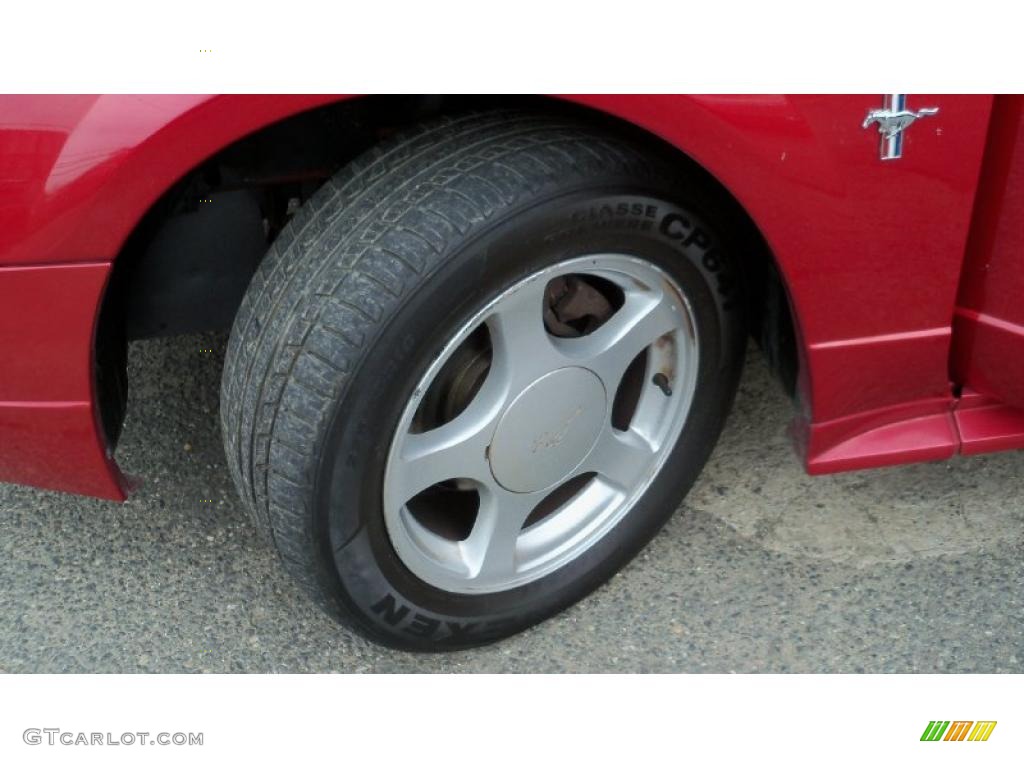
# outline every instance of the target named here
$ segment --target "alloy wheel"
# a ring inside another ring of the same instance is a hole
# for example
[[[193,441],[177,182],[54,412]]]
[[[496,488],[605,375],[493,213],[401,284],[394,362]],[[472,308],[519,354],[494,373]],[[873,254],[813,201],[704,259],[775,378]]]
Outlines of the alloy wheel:
[[[698,342],[692,310],[675,280],[649,262],[622,254],[595,254],[566,261],[534,273],[508,288],[458,328],[416,386],[391,441],[383,487],[384,516],[389,538],[403,564],[425,583],[450,592],[475,593],[504,591],[537,580],[580,556],[627,515],[665,463],[685,424],[697,382]]]

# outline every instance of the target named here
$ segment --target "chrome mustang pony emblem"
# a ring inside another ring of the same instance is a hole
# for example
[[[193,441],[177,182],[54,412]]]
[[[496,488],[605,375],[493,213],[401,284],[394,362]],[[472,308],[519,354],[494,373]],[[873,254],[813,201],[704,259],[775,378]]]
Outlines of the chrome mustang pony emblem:
[[[906,94],[891,94],[886,96],[884,108],[880,109],[873,109],[869,111],[862,125],[866,129],[873,123],[877,123],[881,139],[880,155],[882,160],[899,159],[902,155],[903,133],[917,119],[937,114],[939,110],[934,107],[925,107],[916,111],[906,108]]]

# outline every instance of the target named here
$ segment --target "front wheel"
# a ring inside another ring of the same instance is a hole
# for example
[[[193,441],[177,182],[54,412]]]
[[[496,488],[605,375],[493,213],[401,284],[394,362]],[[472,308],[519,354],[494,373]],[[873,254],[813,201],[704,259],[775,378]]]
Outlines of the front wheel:
[[[428,124],[377,149],[325,185],[289,224],[259,269],[240,310],[229,346],[222,393],[222,420],[229,463],[242,497],[292,573],[323,606],[364,633],[393,646],[420,649],[468,647],[506,636],[551,615],[587,594],[628,562],[671,516],[707,459],[734,395],[744,343],[734,255],[708,190],[667,170],[675,166],[617,136],[563,120],[508,113],[480,114]]]

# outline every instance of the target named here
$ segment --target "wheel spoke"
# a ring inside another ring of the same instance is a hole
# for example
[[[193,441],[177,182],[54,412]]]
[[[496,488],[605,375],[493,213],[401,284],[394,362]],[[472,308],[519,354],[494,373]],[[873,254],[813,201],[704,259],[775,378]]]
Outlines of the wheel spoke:
[[[500,488],[496,484],[489,487],[481,499],[480,511],[471,534],[463,544],[464,557],[475,579],[490,581],[514,577],[516,569],[516,545],[524,523],[533,509],[544,497],[544,493],[513,493]]]
[[[409,436],[399,464],[395,469],[397,476],[393,494],[398,504],[404,504],[423,490],[437,483],[454,478],[467,478],[475,480],[481,478],[486,467],[483,455],[485,444],[478,440],[476,435],[460,435],[443,427],[425,433]]]
[[[626,369],[639,353],[659,338],[677,329],[681,320],[674,305],[663,293],[639,292],[627,292],[624,305],[603,325],[589,335],[576,339],[558,339],[558,347],[566,356],[591,369],[600,376],[609,392],[615,392]]]
[[[625,493],[642,481],[643,475],[652,467],[655,449],[645,436],[634,430],[619,431],[607,426],[582,466],[581,470],[595,472],[604,480],[620,491]]]
[[[545,283],[544,279],[535,279],[499,301],[487,322],[492,344],[492,369],[499,369],[513,384],[521,386],[565,364],[565,360],[558,352],[544,326],[543,309]]]
[[[570,498],[562,502],[558,509],[551,512],[537,524],[524,531],[517,545],[517,553],[520,558],[520,567],[528,567],[534,558],[548,556],[569,546],[601,520],[603,513],[621,501],[624,495],[615,485],[598,477],[586,483]]]
[[[508,397],[508,383],[499,371],[490,371],[480,390],[462,413],[447,423],[422,433],[412,433],[405,436],[402,451],[391,471],[388,483],[391,501],[401,506],[418,493],[436,483],[455,478],[466,478],[482,483],[491,482],[491,477],[486,455],[486,449],[494,428]]]

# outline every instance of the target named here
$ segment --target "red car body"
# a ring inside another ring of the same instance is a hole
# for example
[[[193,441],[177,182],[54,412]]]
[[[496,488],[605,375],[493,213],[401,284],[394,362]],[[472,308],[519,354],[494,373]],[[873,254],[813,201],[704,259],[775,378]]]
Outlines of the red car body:
[[[860,96],[576,96],[559,98],[620,118],[668,142],[712,174],[743,207],[770,248],[788,294],[798,343],[799,371],[794,435],[810,473],[850,470],[1020,447],[1024,444],[1024,125],[1021,97],[913,95],[911,107],[938,107],[939,113],[906,131],[903,158],[881,162],[878,130],[863,128],[866,112],[881,106],[881,96]],[[242,137],[280,120],[348,96],[129,96],[0,96],[0,480],[121,500],[129,489],[100,425],[95,366],[95,330],[110,274],[128,238],[161,195],[198,164]]]

